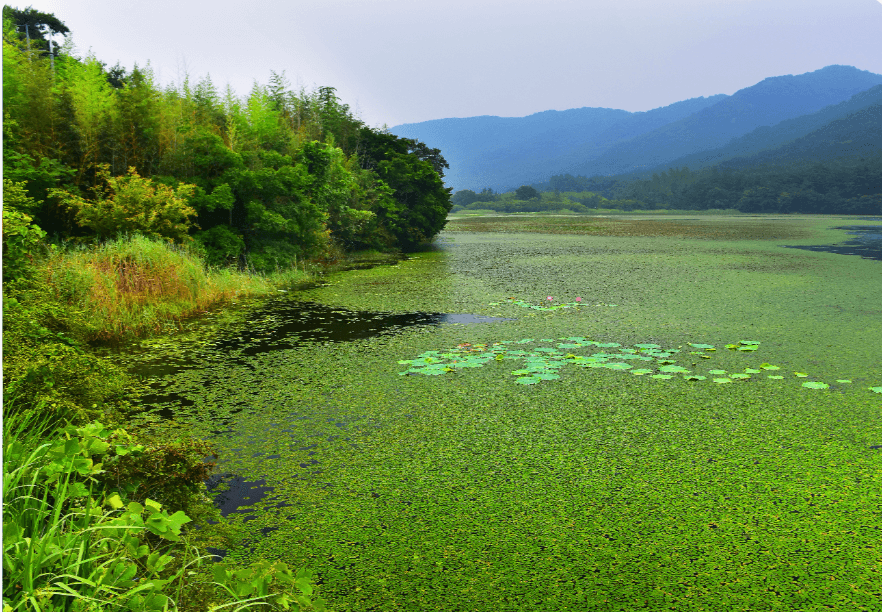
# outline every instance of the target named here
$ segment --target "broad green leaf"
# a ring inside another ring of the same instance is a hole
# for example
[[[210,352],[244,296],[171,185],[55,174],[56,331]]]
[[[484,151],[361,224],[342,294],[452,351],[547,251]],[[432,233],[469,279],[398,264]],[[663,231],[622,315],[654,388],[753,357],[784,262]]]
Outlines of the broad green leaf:
[[[819,381],[811,381],[802,383],[802,387],[817,389],[828,389],[830,385]]]

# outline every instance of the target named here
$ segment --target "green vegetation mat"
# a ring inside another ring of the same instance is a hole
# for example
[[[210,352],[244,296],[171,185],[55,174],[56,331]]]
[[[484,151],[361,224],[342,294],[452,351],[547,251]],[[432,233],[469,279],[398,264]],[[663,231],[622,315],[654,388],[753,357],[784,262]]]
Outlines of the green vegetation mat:
[[[418,326],[370,339],[249,352],[247,322],[222,334],[240,334],[245,343],[220,351],[220,334],[172,344],[144,343],[142,352],[123,357],[131,364],[158,360],[184,368],[155,382],[173,403],[176,417],[218,442],[223,470],[269,488],[267,496],[229,516],[250,536],[249,546],[229,555],[277,559],[318,572],[323,596],[334,610],[877,610],[882,596],[882,394],[881,263],[849,256],[784,249],[778,245],[816,240],[827,225],[815,218],[763,223],[751,220],[751,232],[684,238],[663,230],[646,237],[519,233],[514,222],[494,233],[446,232],[429,251],[395,265],[331,275],[326,284],[291,297],[358,311],[468,313],[517,319],[493,324]],[[788,240],[756,239],[787,231]]]

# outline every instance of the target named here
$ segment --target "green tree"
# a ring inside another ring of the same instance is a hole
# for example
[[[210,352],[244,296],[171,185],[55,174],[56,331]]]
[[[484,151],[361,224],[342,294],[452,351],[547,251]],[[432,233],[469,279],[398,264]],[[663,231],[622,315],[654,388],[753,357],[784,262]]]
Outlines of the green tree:
[[[518,188],[515,192],[517,199],[522,200],[531,200],[529,199],[539,198],[539,193],[536,189],[531,186],[524,185]]]
[[[21,10],[4,4],[3,11],[3,19],[11,21],[19,32],[19,38],[27,43],[27,39],[30,39],[31,49],[49,52],[49,41],[47,35],[65,35],[70,32],[69,28],[52,14],[37,11],[31,7]],[[57,57],[58,53],[58,46],[53,44],[53,55]]]
[[[152,180],[140,177],[134,168],[130,168],[126,176],[112,177],[106,164],[98,169],[99,179],[106,184],[106,188],[96,187],[96,197],[90,200],[61,189],[52,189],[49,195],[59,198],[62,204],[75,210],[77,222],[84,227],[88,228],[100,239],[110,238],[122,233],[136,233],[182,242],[188,238],[187,233],[191,225],[190,217],[195,216],[195,210],[187,204],[195,189],[193,185],[180,185],[176,189],[160,184],[154,184]]]
[[[381,207],[375,211],[380,225],[386,228],[395,238],[398,246],[406,250],[415,248],[419,244],[430,239],[443,229],[447,215],[452,207],[450,199],[450,188],[445,188],[439,175],[430,162],[423,160],[409,152],[412,143],[407,139],[402,139],[386,132],[376,132],[368,128],[363,128],[360,132],[359,154],[363,167],[373,170],[382,181],[392,189],[396,205],[388,208]]]

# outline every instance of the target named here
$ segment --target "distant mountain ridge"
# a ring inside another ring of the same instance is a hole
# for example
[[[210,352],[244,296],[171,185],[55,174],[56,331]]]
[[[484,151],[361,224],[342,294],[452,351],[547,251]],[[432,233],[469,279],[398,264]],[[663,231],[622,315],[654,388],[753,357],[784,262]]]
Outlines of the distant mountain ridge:
[[[637,114],[615,109],[589,108],[542,112],[522,118],[478,117],[436,120],[393,127],[389,131],[401,137],[415,138],[440,149],[450,165],[444,181],[455,190],[491,187],[499,192],[524,184],[544,182],[553,174],[594,175],[619,175],[694,160],[717,158],[721,161],[743,155],[754,155],[771,147],[781,146],[829,123],[873,105],[874,93],[865,99],[852,97],[882,85],[882,76],[848,66],[833,65],[806,74],[771,77],[728,96],[721,94],[707,98],[695,98]]]
[[[875,147],[882,147],[879,136],[882,129],[882,85],[877,85],[838,104],[828,106],[814,113],[783,121],[771,127],[762,125],[746,135],[733,139],[722,147],[702,151],[681,157],[647,171],[634,173],[628,176],[634,178],[644,178],[657,171],[670,167],[678,168],[687,167],[693,171],[713,165],[734,168],[767,163],[784,163],[807,158],[840,157],[873,153]]]

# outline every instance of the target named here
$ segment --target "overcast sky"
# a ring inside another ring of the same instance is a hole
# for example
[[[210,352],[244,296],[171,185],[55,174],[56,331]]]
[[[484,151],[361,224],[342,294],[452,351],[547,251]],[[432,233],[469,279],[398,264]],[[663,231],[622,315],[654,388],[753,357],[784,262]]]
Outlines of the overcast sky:
[[[29,0],[7,3],[53,13],[71,29],[74,43],[82,55],[90,50],[110,67],[119,61],[126,67],[150,63],[162,85],[180,81],[186,69],[194,81],[208,74],[220,91],[229,83],[240,96],[249,92],[255,80],[267,84],[271,71],[284,72],[294,87],[332,86],[369,126],[395,125],[441,118],[483,115],[522,116],[549,109],[601,107],[643,111],[693,97],[732,93],[767,77],[808,72],[836,63],[882,74],[882,0],[362,0],[214,0],[210,2],[181,0]]]

